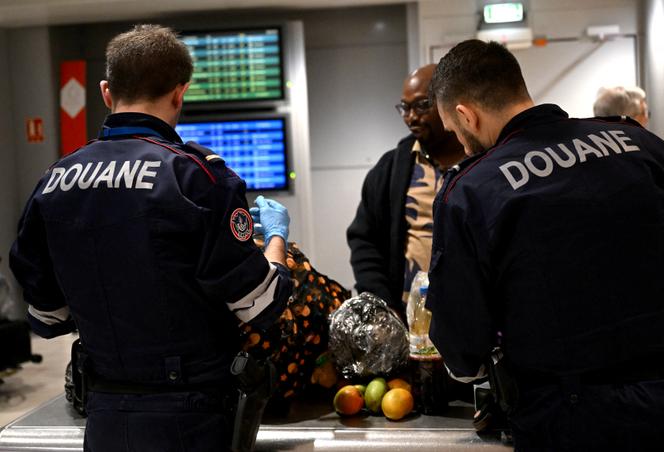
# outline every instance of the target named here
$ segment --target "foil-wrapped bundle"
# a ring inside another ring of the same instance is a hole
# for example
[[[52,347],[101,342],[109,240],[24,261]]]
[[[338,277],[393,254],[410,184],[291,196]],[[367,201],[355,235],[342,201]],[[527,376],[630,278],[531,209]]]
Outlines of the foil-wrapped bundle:
[[[387,375],[407,364],[409,350],[408,331],[406,327],[394,312],[388,308],[387,303],[378,297],[368,292],[363,292],[358,296],[349,299],[330,316],[329,340],[329,348],[339,369],[345,377],[369,377],[379,375]]]

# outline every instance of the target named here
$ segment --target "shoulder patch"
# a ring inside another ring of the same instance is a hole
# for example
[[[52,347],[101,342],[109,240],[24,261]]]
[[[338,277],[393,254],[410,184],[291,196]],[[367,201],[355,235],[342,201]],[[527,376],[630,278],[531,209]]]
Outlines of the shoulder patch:
[[[243,242],[249,240],[253,233],[253,223],[250,215],[244,208],[237,208],[232,212],[230,219],[230,227],[232,232],[236,239]]]

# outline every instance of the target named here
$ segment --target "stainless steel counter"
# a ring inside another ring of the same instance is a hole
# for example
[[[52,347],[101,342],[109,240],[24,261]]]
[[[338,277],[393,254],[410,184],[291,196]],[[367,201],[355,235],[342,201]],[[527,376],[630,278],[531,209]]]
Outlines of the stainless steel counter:
[[[451,406],[443,416],[412,415],[398,422],[390,421],[381,416],[362,416],[342,418],[332,411],[329,405],[314,401],[307,403],[301,401],[293,404],[287,417],[266,418],[258,433],[256,451],[396,451],[468,451],[472,450],[507,451],[512,449],[502,445],[497,435],[477,436],[470,423],[473,411],[469,405],[459,404]],[[13,422],[0,431],[0,451],[82,451],[85,420],[70,407],[63,394]]]

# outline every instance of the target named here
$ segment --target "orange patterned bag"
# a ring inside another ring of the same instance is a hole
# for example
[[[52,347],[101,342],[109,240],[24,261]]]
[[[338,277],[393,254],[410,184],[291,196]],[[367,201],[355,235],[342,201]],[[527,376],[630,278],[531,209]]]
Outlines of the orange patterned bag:
[[[271,357],[278,371],[279,381],[275,397],[289,398],[297,394],[310,382],[318,357],[327,350],[328,340],[328,315],[338,308],[344,300],[350,298],[351,293],[335,281],[316,271],[311,265],[308,259],[299,249],[295,243],[289,243],[288,250],[287,263],[295,289],[286,309],[277,323],[263,334],[246,323],[240,327],[244,337],[244,350],[258,358]],[[261,242],[257,240],[257,245],[262,246]]]

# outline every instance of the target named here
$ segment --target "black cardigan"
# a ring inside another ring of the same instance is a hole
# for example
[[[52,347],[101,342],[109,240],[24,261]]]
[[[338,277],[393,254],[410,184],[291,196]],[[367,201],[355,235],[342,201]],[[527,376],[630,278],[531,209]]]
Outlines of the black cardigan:
[[[405,216],[405,200],[411,177],[414,160],[414,155],[411,151],[416,139],[412,134],[401,140],[396,148],[384,154],[366,176],[362,190],[362,198],[353,221],[347,230],[347,240],[351,250],[351,261],[358,293],[369,291],[384,299],[388,304],[403,315],[404,308],[401,300],[404,286],[406,221]]]

